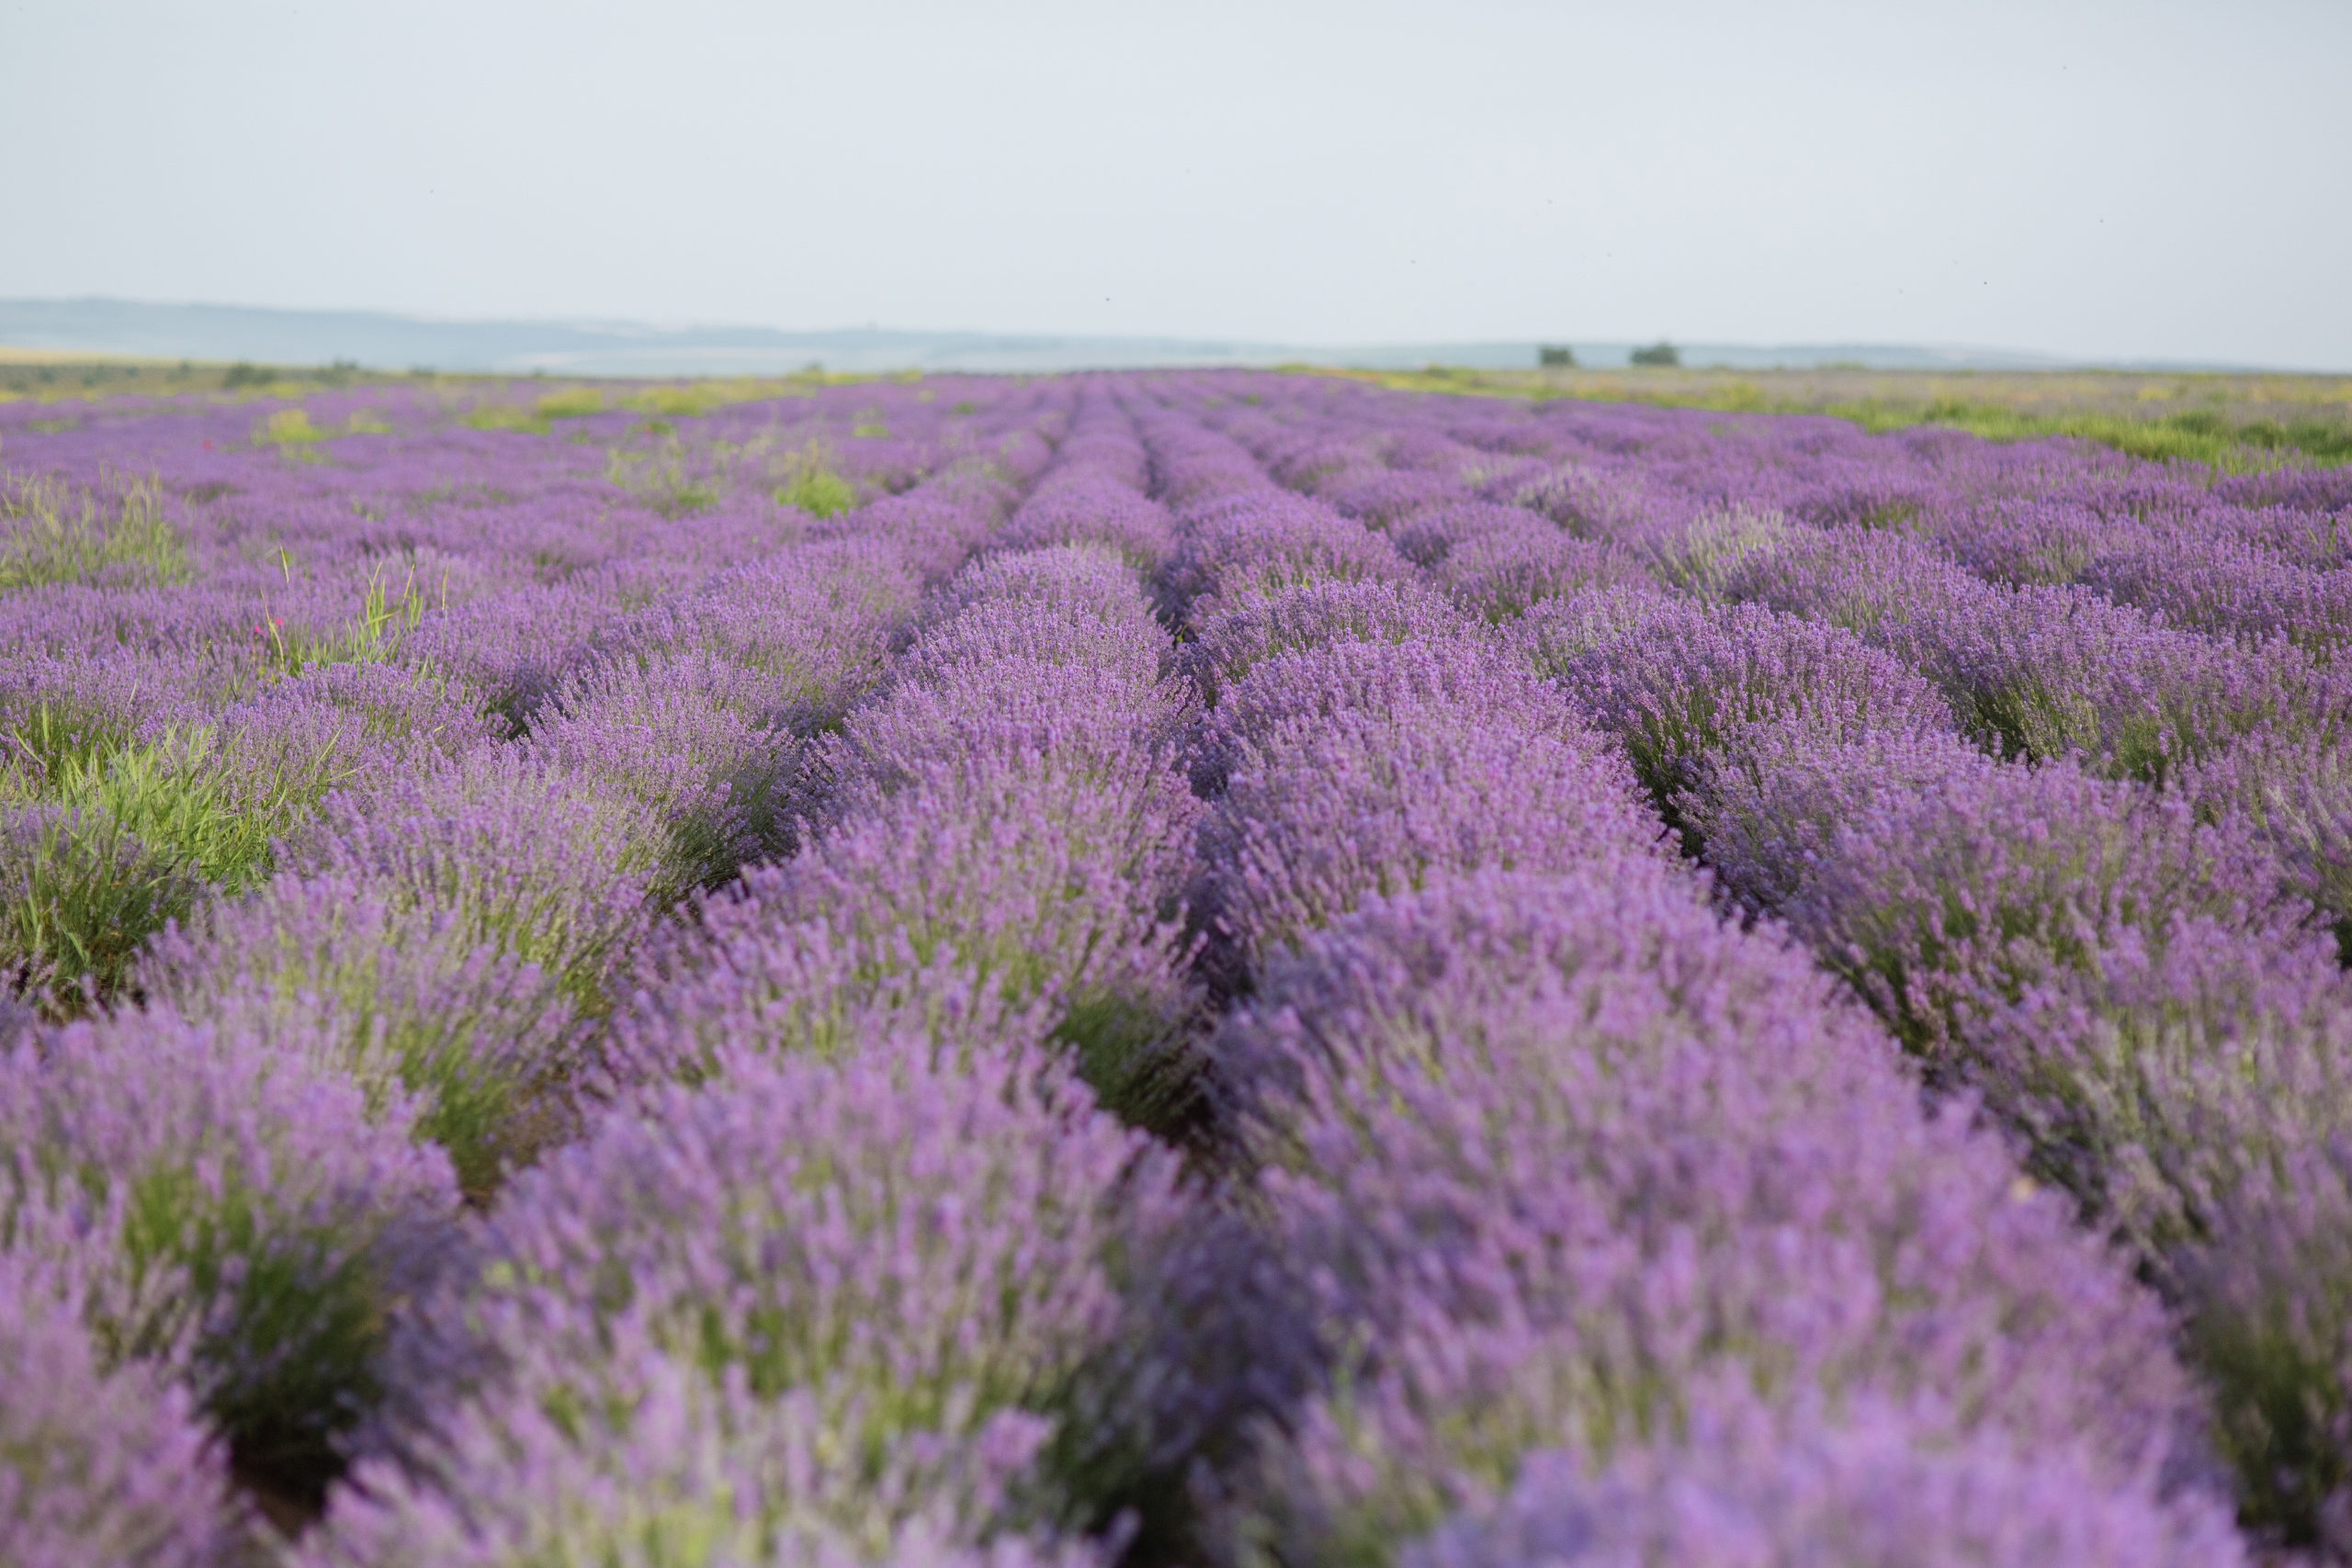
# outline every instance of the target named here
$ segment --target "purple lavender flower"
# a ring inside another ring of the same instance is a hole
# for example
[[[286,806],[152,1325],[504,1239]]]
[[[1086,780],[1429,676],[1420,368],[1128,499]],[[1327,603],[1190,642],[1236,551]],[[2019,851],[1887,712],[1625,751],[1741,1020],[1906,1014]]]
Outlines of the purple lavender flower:
[[[1439,595],[1414,581],[1326,581],[1273,592],[1210,596],[1195,603],[1192,609],[1196,671],[1212,694],[1241,679],[1254,665],[1286,651],[1346,641],[1396,643],[1468,638],[1473,632],[1462,615]]]
[[[2096,986],[2112,954],[2143,947],[2154,959],[2183,922],[2203,919],[2309,960],[2308,907],[2280,890],[2275,862],[2244,833],[2198,823],[2187,802],[2055,763],[2038,768],[1964,769],[1927,784],[1914,801],[1843,823],[1809,888],[1788,908],[1792,924],[1884,1015],[1905,1043],[1937,1058],[1965,1046],[1980,1018],[2015,1001],[2026,987],[2072,976]]]
[[[98,1562],[133,1568],[223,1568],[236,1560],[244,1520],[228,1495],[224,1455],[197,1418],[190,1393],[147,1361],[115,1364],[85,1327],[78,1257],[45,1256],[20,1242],[0,1255],[0,1384],[9,1391],[0,1404],[0,1559],[18,1568],[82,1568]],[[41,1218],[19,1213],[13,1223],[20,1232],[40,1229]]]
[[[1750,1395],[1733,1394],[1688,1417],[1684,1436],[1648,1442],[1592,1467],[1564,1449],[1530,1454],[1504,1496],[1465,1511],[1398,1555],[1403,1568],[1504,1568],[1508,1564],[1675,1563],[1680,1568],[1771,1568],[1812,1562],[1867,1562],[1890,1568],[2034,1568],[2059,1562],[2091,1568],[2223,1568],[2245,1561],[2226,1510],[2208,1495],[2167,1501],[2146,1489],[2112,1486],[2066,1454],[2030,1451],[1998,1433],[1975,1432],[1955,1444],[1899,1405],[1867,1398],[1850,1411],[1780,1416]]]
[[[651,1092],[521,1178],[421,1306],[395,1363],[406,1370],[406,1468],[372,1471],[381,1501],[353,1500],[354,1531],[389,1543],[394,1520],[413,1514],[455,1540],[484,1531],[539,1540],[660,1539],[669,1528],[783,1532],[797,1520],[868,1537],[947,1516],[963,1545],[1004,1515],[1012,1479],[1034,1471],[1046,1409],[1117,1321],[1122,1258],[1166,1225],[1176,1203],[1171,1159],[1100,1112],[1083,1089],[1034,1056],[987,1052],[938,1063],[926,1043],[875,1041],[838,1063],[801,1055],[741,1066],[723,1086]]]
[[[2180,788],[2204,816],[2233,823],[2259,838],[2278,858],[2291,891],[2311,901],[2335,928],[2341,954],[2352,960],[2352,753],[2341,744],[2289,730],[2284,734],[2259,732],[2185,776]]]
[[[788,853],[797,843],[797,818],[808,807],[807,744],[786,727],[799,713],[798,694],[786,684],[709,654],[687,654],[592,666],[551,694],[529,721],[528,747],[603,800],[650,820],[658,829],[652,837],[653,900],[668,904],[693,888],[721,886],[744,864]]]
[[[1177,550],[1169,566],[1169,582],[1182,599],[1213,591],[1226,594],[1250,590],[1263,592],[1324,581],[1381,581],[1408,577],[1411,568],[1380,536],[1329,509],[1295,497],[1246,493],[1185,512]]]
[[[646,886],[662,847],[659,831],[628,798],[604,795],[520,747],[478,750],[431,773],[401,779],[370,795],[339,794],[327,799],[321,820],[295,836],[283,851],[288,868],[305,875],[342,875],[369,883],[396,908],[449,920],[471,943],[540,967],[575,998],[592,998],[610,964],[644,927]]]
[[[150,1003],[308,1059],[322,1071],[350,1077],[378,1106],[413,1096],[416,1132],[447,1148],[468,1191],[489,1191],[502,1169],[565,1129],[561,1092],[574,1059],[573,1010],[550,975],[484,942],[450,911],[411,906],[380,882],[345,874],[310,878],[283,874],[248,897],[201,906],[190,926],[160,932],[136,961],[132,984]]]
[[[85,1318],[108,1356],[147,1358],[185,1381],[251,1465],[298,1490],[322,1483],[332,1443],[378,1392],[374,1364],[391,1280],[456,1210],[458,1193],[447,1157],[411,1138],[413,1106],[400,1096],[370,1101],[353,1080],[311,1066],[288,1043],[189,1023],[165,1012],[69,1026],[50,1039],[18,1044],[0,1065],[0,1146],[7,1156],[0,1198],[11,1214],[45,1204],[73,1220],[16,1239],[15,1249],[49,1241],[90,1281]]]
[[[1435,575],[1458,604],[1491,621],[1507,621],[1538,602],[1588,588],[1634,580],[1641,570],[1633,558],[1613,547],[1575,537],[1531,517],[1516,528],[1486,533],[1453,545],[1435,570]]]
[[[1085,1540],[991,1528],[1044,1438],[1046,1422],[1021,1412],[997,1411],[963,1444],[928,1436],[846,1447],[821,1400],[805,1393],[755,1396],[735,1368],[715,1381],[689,1359],[665,1353],[633,1322],[616,1325],[597,1364],[568,1374],[596,1388],[596,1398],[553,1411],[517,1394],[466,1405],[447,1416],[435,1438],[428,1472],[380,1460],[363,1464],[292,1560],[305,1568],[494,1568],[521,1562],[644,1561],[707,1568],[866,1568],[867,1564],[937,1563],[960,1568],[1100,1568],[1106,1554]]]
[[[1512,633],[1535,663],[1604,728],[1619,737],[1641,783],[1678,824],[1683,799],[1699,785],[1705,769],[1735,761],[1747,732],[1758,727],[1795,727],[1821,745],[1841,745],[1874,732],[1923,733],[1950,728],[1951,713],[1928,682],[1845,630],[1747,605],[1713,607],[1680,599],[1615,594],[1555,601],[1523,616]]]
[[[1771,554],[1754,558],[1726,584],[1730,594],[1850,627],[1917,668],[1941,689],[1968,730],[2002,754],[2037,760],[2080,756],[2111,775],[2164,782],[2258,728],[2337,739],[2351,710],[2335,679],[2290,645],[2246,649],[2176,630],[2083,587],[1989,586],[1917,540],[1875,529],[1794,537]]]
[[[1922,1120],[1915,1090],[1863,1021],[1830,999],[1800,954],[1723,926],[1666,867],[1640,876],[1604,867],[1583,878],[1484,877],[1370,904],[1272,971],[1234,1048],[1288,1066],[1250,1076],[1274,1089],[1258,1192],[1282,1268],[1333,1372],[1328,1392],[1262,1427],[1241,1511],[1292,1552],[1360,1548],[1435,1522],[1482,1487],[1500,1489],[1523,1449],[1566,1442],[1604,1454],[1670,1422],[1725,1369],[1788,1393],[1873,1389],[1905,1404],[1932,1394],[1949,1437],[1996,1429],[2013,1443],[2076,1453],[2106,1486],[2140,1485],[2162,1465],[2196,1463],[2198,1404],[2167,1352],[2165,1316],[2052,1195],[2018,1182],[2005,1149],[1955,1116]]]
[[[1141,496],[1140,472],[1128,476],[1086,471],[1057,483],[1050,476],[1015,514],[1000,536],[1002,547],[1018,551],[1064,545],[1091,545],[1110,547],[1136,570],[1157,571],[1172,550],[1172,525],[1164,507]],[[1062,449],[1065,463],[1083,456],[1073,449],[1082,438],[1074,436]],[[1134,469],[1142,468],[1140,448],[1134,452]]]

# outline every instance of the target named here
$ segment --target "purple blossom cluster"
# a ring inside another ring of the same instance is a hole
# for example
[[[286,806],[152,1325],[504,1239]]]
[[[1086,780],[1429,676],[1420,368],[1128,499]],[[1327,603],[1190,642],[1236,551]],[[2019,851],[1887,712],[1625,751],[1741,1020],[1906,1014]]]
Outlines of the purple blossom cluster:
[[[2083,446],[1664,409],[1404,395],[1345,379],[1222,373],[802,384],[729,402],[719,389],[420,384],[263,401],[127,400],[0,419],[0,1561],[172,1565],[875,1564],[1900,1564],[1907,1568],[2352,1560],[2352,779],[2344,475],[2304,468],[2229,476]]]

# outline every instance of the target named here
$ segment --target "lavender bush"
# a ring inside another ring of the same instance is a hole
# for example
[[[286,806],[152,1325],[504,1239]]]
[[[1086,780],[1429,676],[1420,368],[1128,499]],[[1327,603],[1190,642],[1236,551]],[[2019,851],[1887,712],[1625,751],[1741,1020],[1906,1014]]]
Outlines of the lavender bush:
[[[447,1159],[411,1137],[412,1105],[395,1095],[372,1105],[355,1082],[262,1038],[158,1012],[73,1026],[49,1041],[20,1043],[0,1065],[0,1143],[8,1161],[1,1193],[13,1250],[59,1248],[91,1281],[83,1314],[107,1356],[149,1359],[188,1387],[255,1468],[316,1487],[334,1437],[351,1427],[379,1391],[374,1359],[396,1282],[455,1210],[458,1193]],[[49,1209],[73,1217],[71,1226],[28,1224],[23,1216]]]

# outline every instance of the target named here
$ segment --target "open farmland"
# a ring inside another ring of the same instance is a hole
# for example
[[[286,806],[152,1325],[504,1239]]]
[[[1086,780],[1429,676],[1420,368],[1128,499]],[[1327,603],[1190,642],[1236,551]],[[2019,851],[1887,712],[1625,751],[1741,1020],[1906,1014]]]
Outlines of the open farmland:
[[[2078,370],[1887,369],[1832,364],[1806,368],[1736,369],[1719,366],[1478,370],[1434,367],[1419,371],[1341,371],[1391,388],[1706,408],[1733,412],[1829,413],[1882,432],[1928,423],[1999,439],[2064,434],[2095,440],[2136,456],[2156,459],[2188,458],[2236,472],[2290,463],[2341,464],[2352,460],[2352,377],[2259,372]]]
[[[1427,393],[1317,377],[1207,372],[650,388],[382,380],[283,396],[0,402],[0,1561],[17,1568],[289,1562],[304,1568],[1172,1563],[2179,1568],[2352,1551],[2352,471],[2279,448],[2223,469],[2054,435],[2008,442],[1808,415]]]

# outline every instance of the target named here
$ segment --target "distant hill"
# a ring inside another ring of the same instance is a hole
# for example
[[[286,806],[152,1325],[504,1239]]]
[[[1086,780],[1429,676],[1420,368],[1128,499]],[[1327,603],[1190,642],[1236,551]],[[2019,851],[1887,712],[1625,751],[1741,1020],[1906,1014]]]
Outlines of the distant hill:
[[[296,310],[239,306],[164,304],[94,299],[0,301],[0,345],[150,358],[313,365],[346,360],[369,368],[617,376],[775,374],[819,363],[832,370],[1014,371],[1262,365],[1299,362],[1370,368],[1448,365],[1493,369],[1533,367],[1534,341],[1321,345],[1226,340],[933,332],[867,328],[808,331],[729,326],[657,327],[631,322],[453,320],[368,311]],[[1765,346],[1696,343],[1679,344],[1685,365],[1758,368],[1849,364],[1872,368],[2026,369],[2061,367],[2068,362],[2017,351],[1847,344]],[[1600,367],[1623,366],[1634,344],[1568,340],[1580,364]]]

